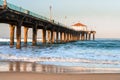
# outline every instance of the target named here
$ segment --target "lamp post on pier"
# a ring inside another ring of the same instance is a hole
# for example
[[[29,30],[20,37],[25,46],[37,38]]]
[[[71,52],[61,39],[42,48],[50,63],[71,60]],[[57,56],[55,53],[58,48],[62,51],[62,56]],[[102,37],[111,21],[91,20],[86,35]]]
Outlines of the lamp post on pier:
[[[48,35],[48,43],[52,42],[51,41],[51,34],[50,36],[51,32],[49,30],[47,31]],[[52,8],[51,4],[49,8],[50,10],[50,22],[52,22]]]
[[[52,6],[50,5],[49,9],[50,7],[50,21],[52,21]]]

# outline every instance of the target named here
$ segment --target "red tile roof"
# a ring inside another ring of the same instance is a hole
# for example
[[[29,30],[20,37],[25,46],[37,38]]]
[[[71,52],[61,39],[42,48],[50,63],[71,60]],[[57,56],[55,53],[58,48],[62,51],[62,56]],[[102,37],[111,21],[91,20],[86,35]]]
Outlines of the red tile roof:
[[[79,26],[77,27],[82,26],[87,26],[81,23],[77,23],[71,26]]]

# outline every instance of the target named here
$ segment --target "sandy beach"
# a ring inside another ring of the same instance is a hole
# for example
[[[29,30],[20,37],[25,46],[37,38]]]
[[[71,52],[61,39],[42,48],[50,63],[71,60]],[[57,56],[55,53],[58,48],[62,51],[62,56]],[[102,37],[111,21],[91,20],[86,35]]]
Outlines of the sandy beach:
[[[45,73],[38,73],[28,72],[30,73],[24,72],[21,73],[17,72],[1,72],[0,75],[0,80],[120,80],[120,74],[109,74],[111,73],[105,74],[106,73],[98,74],[66,74],[62,73],[64,74],[59,74]]]

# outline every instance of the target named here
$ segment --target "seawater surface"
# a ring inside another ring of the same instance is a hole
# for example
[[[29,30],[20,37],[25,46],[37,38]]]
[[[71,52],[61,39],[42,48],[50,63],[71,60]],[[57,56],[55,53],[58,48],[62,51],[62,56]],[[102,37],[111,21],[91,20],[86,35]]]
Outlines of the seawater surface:
[[[98,39],[94,41],[80,41],[63,44],[52,44],[44,45],[44,46],[40,43],[39,45],[35,47],[31,46],[31,42],[29,42],[27,47],[23,47],[20,50],[15,48],[15,46],[12,48],[9,47],[9,42],[0,42],[0,59],[3,60],[15,60],[32,61],[36,61],[42,64],[60,65],[61,66],[78,66],[92,68],[120,68],[120,39]]]

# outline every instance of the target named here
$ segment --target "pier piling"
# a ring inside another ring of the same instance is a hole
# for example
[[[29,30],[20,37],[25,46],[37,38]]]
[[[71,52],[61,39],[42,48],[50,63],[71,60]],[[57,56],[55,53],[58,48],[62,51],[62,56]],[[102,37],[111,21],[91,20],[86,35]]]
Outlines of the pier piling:
[[[12,48],[14,45],[14,32],[15,26],[10,24],[9,26],[10,28],[10,47]]]
[[[16,45],[16,49],[20,49],[21,47],[21,25],[19,23],[16,27],[16,36],[17,40]]]
[[[33,29],[33,37],[32,42],[32,46],[36,46],[37,44],[37,26],[34,26]]]
[[[27,42],[28,34],[28,27],[24,27],[24,46],[27,46]]]
[[[87,33],[89,34],[89,40],[91,40],[91,32]]]
[[[60,32],[60,43],[62,43],[62,32]]]
[[[51,42],[53,45],[54,41],[54,33],[51,29]]]
[[[93,40],[95,40],[95,34],[96,32],[94,30],[93,35]]]
[[[46,44],[46,30],[44,28],[42,31],[42,40],[43,44]]]
[[[59,39],[59,32],[57,30],[56,35],[56,43],[58,43]]]

